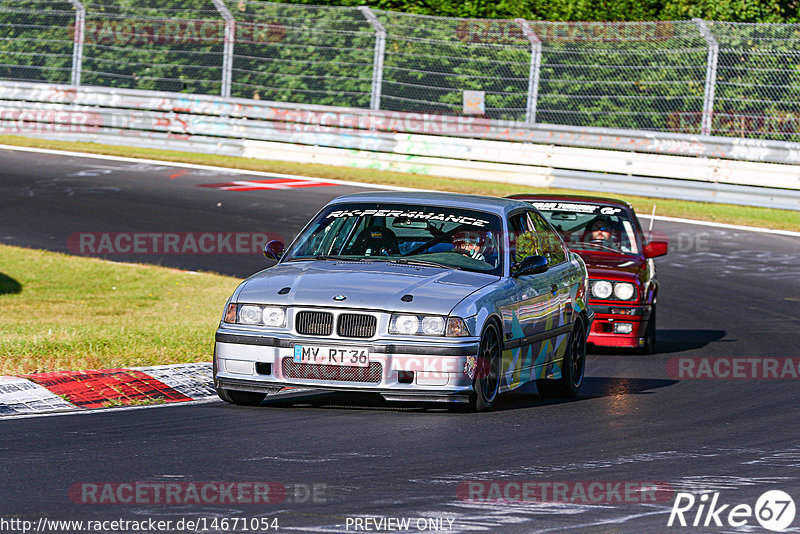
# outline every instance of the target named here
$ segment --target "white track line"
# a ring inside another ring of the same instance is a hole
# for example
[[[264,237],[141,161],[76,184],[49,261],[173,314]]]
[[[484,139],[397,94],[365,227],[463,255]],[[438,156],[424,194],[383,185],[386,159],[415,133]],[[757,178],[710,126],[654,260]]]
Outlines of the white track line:
[[[421,191],[423,189],[396,186],[380,185],[367,183],[288,174],[220,167],[214,166],[137,158],[85,153],[28,147],[22,147],[0,144],[0,150],[8,150],[93,159],[134,163],[146,163],[155,165],[204,170],[210,170],[220,172],[275,178],[284,178],[306,180],[318,183],[329,183],[340,185],[399,191]]]
[[[767,228],[738,225],[699,220],[661,216],[656,215],[655,218],[648,214],[636,214],[640,218],[654,218],[655,220],[688,224],[700,226],[705,226],[728,229],[788,236],[793,237],[800,237],[800,232],[794,231],[771,229]]]
[[[31,418],[69,416],[93,415],[98,414],[105,414],[113,412],[161,408],[166,408],[178,406],[185,406],[211,403],[222,402],[218,397],[208,397],[210,398],[188,401],[173,402],[158,404],[131,406],[122,406],[110,408],[90,409],[83,409],[67,411],[36,413],[0,416],[0,421],[9,420],[15,420]]]
[[[425,189],[395,186],[381,185],[359,182],[320,178],[300,175],[294,175],[194,164],[173,162],[140,158],[136,158],[96,154],[18,146],[0,144],[0,150],[10,150],[64,156],[68,156],[102,160],[135,163],[147,163],[156,165],[205,170],[255,176],[298,179],[349,186],[395,191],[430,191]],[[729,224],[698,220],[660,216],[656,215],[656,220],[713,227],[779,235],[794,237],[800,237],[800,232]],[[651,215],[639,214],[639,218],[651,218]]]

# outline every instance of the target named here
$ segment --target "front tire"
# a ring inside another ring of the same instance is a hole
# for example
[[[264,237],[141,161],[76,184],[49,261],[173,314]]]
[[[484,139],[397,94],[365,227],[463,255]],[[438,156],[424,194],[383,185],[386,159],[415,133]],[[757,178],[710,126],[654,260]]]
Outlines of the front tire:
[[[235,405],[244,406],[257,406],[261,404],[265,398],[266,394],[225,389],[221,388],[216,388],[217,393],[221,400]]]
[[[557,380],[537,380],[537,388],[542,398],[572,398],[576,397],[580,389],[584,375],[586,358],[586,331],[583,321],[579,319],[575,324],[568,342],[569,344],[563,360],[561,378]]]
[[[647,355],[654,354],[656,350],[656,306],[653,304],[647,326],[644,345],[640,349],[640,353]]]
[[[481,412],[491,410],[499,393],[502,371],[501,372],[502,356],[499,327],[492,321],[487,323],[481,336],[481,340],[477,358],[476,373],[473,385],[475,390],[470,399],[470,407],[475,411]]]

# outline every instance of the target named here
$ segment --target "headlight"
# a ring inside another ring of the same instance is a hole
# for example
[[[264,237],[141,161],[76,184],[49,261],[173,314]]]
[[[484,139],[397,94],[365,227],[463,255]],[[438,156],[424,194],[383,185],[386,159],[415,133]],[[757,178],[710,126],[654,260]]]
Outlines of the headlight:
[[[286,314],[284,308],[276,307],[265,307],[263,310],[263,325],[270,327],[284,327],[285,325]]]
[[[261,322],[263,315],[262,309],[258,306],[249,305],[245,305],[240,308],[239,313],[239,323],[246,324],[258,324]]]
[[[627,282],[617,282],[605,280],[594,280],[591,284],[591,289],[592,297],[598,299],[605,299],[622,300],[626,301],[635,299],[636,295],[636,288],[635,284]]]
[[[250,325],[261,325],[273,328],[283,328],[286,324],[286,309],[281,307],[252,305],[253,304],[239,305],[230,302],[227,308],[223,322]]]
[[[392,317],[392,321],[390,327],[390,333],[411,335],[412,334],[417,334],[419,329],[419,320],[416,316],[408,315],[397,315]]]
[[[612,293],[613,289],[611,283],[607,281],[597,281],[592,284],[592,292],[593,296],[599,299],[607,299]]]
[[[426,315],[418,315],[396,314],[391,317],[389,329],[389,334],[436,336],[444,336],[453,337],[470,336],[469,331],[463,319],[455,317],[449,317]]]
[[[635,288],[633,284],[629,283],[616,283],[614,286],[614,294],[618,299],[623,300],[629,300],[634,297],[635,292]]]
[[[427,316],[422,319],[422,331],[424,335],[438,336],[444,334],[445,322],[444,318],[437,316]]]

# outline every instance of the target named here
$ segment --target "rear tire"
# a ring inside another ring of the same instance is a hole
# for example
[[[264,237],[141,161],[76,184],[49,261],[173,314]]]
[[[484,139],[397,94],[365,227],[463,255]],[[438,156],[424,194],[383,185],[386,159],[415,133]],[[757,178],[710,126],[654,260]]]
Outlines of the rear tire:
[[[257,406],[261,404],[265,398],[266,394],[225,389],[221,388],[217,388],[216,390],[219,397],[224,401],[235,405],[244,406]]]
[[[473,384],[474,392],[470,398],[470,409],[480,412],[491,410],[499,393],[502,372],[501,368],[502,360],[502,352],[500,346],[500,332],[495,322],[491,321],[485,325],[481,338]]]
[[[580,390],[585,370],[586,352],[586,331],[583,321],[579,319],[574,326],[568,341],[569,345],[562,362],[561,378],[557,380],[537,380],[537,389],[542,398],[575,398]]]

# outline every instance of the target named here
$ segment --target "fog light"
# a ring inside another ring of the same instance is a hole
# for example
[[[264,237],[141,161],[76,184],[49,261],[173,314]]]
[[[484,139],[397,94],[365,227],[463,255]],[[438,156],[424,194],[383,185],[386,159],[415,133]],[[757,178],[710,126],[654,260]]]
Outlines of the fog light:
[[[628,334],[632,333],[633,327],[633,323],[615,322],[614,325],[614,332],[621,334]]]
[[[414,372],[410,371],[398,371],[398,383],[409,384],[413,383],[414,377]]]

